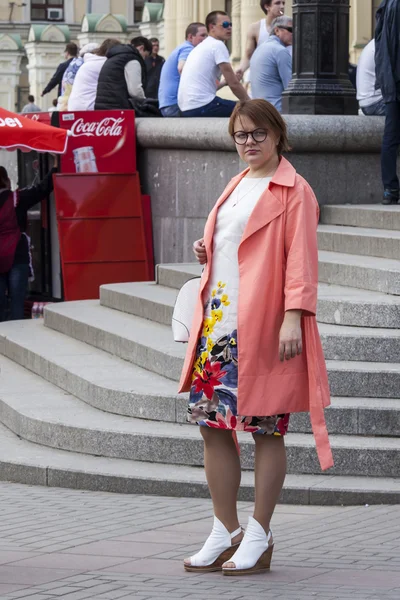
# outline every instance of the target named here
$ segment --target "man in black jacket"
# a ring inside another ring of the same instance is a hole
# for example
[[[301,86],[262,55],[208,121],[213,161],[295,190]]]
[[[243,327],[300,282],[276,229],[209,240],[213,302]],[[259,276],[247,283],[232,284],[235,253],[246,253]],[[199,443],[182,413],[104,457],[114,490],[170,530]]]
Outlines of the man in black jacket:
[[[65,51],[65,55],[66,61],[59,64],[58,68],[49,82],[43,91],[41,95],[42,97],[46,94],[53,90],[57,85],[58,87],[57,95],[61,96],[61,88],[63,76],[67,68],[73,59],[77,57],[79,51],[78,47],[75,43],[71,42],[66,45]]]
[[[152,45],[152,51],[149,57],[145,59],[147,74],[147,83],[145,93],[148,98],[158,99],[158,91],[159,89],[161,72],[165,59],[158,54],[159,50],[159,40],[156,38],[151,38],[150,41]]]
[[[381,167],[384,192],[382,204],[396,204],[399,200],[399,180],[397,174],[397,156],[400,143],[400,0],[383,0],[378,9],[376,16],[375,47],[376,81],[376,87],[381,89],[383,100],[386,105],[386,119],[381,154]]]
[[[145,95],[144,90],[146,86],[146,68],[144,60],[147,58],[152,50],[152,45],[148,39],[140,36],[132,39],[130,44],[125,45],[121,44],[113,47],[107,53],[107,59],[102,68],[99,76],[95,106],[95,110],[128,109],[132,108],[132,99],[144,99]]]

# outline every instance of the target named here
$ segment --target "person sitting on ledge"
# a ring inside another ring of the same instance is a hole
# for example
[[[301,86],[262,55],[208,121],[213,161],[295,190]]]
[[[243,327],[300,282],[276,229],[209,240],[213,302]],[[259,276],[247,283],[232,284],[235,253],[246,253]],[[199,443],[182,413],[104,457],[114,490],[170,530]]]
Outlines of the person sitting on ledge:
[[[261,44],[254,53],[251,59],[250,78],[251,86],[251,90],[253,98],[261,98],[268,101],[280,111],[282,110],[282,93],[287,87],[292,78],[292,56],[288,49],[292,43],[292,19],[287,16],[280,16],[273,21],[271,34],[267,41]]]
[[[244,101],[249,99],[247,93],[234,72],[230,63],[229,52],[225,44],[232,36],[232,24],[226,12],[220,11],[213,11],[206,16],[206,25],[208,32],[208,37],[192,51],[188,57],[182,74],[178,92],[178,105],[183,117],[230,117],[237,102],[225,99],[216,96],[217,90],[227,84],[233,93],[239,100]],[[226,83],[218,83],[222,72]]]

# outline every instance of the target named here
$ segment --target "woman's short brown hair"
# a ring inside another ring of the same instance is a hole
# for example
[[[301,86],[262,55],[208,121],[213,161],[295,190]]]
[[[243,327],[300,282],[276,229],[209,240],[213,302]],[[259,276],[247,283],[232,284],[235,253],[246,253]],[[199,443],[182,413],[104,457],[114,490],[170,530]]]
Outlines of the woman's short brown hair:
[[[261,99],[253,99],[237,103],[230,118],[228,131],[232,137],[234,133],[234,127],[236,119],[242,117],[246,117],[250,119],[257,128],[262,128],[267,130],[272,130],[279,140],[277,147],[278,155],[290,150],[288,139],[286,123],[279,112],[272,104],[265,100]]]

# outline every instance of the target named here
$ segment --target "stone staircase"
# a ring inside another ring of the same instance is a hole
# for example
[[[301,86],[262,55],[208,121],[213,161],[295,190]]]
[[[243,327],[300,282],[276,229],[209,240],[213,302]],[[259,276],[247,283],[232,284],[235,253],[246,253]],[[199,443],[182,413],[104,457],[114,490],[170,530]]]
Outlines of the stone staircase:
[[[99,300],[48,305],[44,320],[0,323],[0,479],[24,483],[122,492],[188,496],[207,496],[203,466],[202,443],[197,427],[185,424],[186,398],[175,393],[186,347],[173,342],[169,324],[178,288],[200,268],[194,264],[160,265],[157,270],[157,283],[131,283],[102,286]],[[400,207],[356,206],[325,206],[318,235],[320,250],[320,288],[318,314],[333,399],[326,415],[336,467],[321,475],[307,414],[292,415],[287,444],[289,469],[281,501],[307,504],[400,503],[400,259]],[[253,499],[253,443],[250,435],[240,434],[244,472],[240,498]]]

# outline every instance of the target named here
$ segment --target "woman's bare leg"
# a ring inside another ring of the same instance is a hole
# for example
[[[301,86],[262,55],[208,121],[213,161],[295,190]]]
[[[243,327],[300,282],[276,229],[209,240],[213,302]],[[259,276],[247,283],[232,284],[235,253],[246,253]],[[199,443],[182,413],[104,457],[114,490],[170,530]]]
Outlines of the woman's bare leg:
[[[256,444],[255,451],[255,501],[254,518],[264,529],[267,535],[270,528],[270,522],[282,489],[286,473],[286,452],[283,437],[270,435],[258,434],[252,434]],[[223,567],[232,568],[236,566],[234,562],[226,562]]]
[[[286,475],[286,452],[283,436],[279,436],[258,434],[253,435],[256,444],[255,455],[255,504],[254,517],[263,527],[267,534],[270,528],[270,522],[277,503],[279,499]]]
[[[232,432],[228,430],[223,430],[200,426],[200,430],[204,440],[204,462],[207,481],[212,499],[215,516],[222,522],[228,531],[232,532],[240,527],[237,513],[237,498],[241,477],[241,467],[237,449],[232,436]],[[240,542],[244,534],[240,534],[232,540],[233,544]],[[190,565],[190,559],[185,559],[185,563]]]

